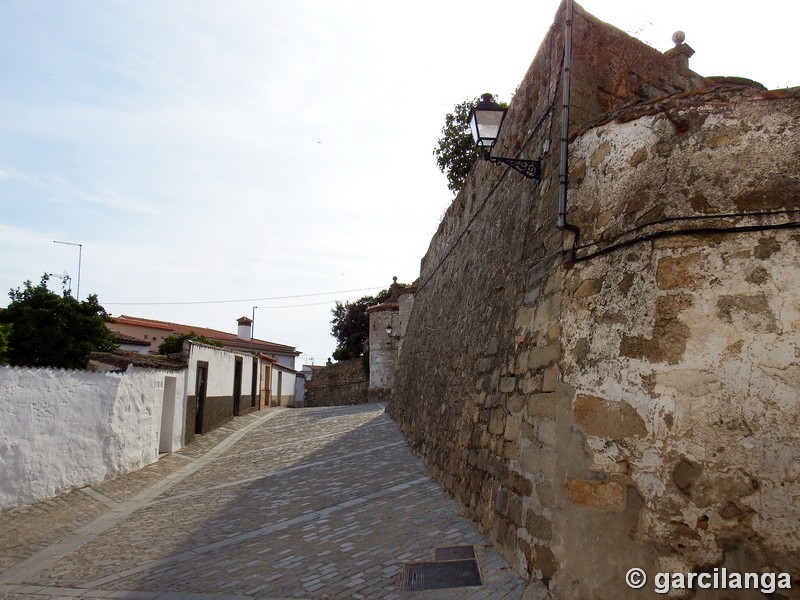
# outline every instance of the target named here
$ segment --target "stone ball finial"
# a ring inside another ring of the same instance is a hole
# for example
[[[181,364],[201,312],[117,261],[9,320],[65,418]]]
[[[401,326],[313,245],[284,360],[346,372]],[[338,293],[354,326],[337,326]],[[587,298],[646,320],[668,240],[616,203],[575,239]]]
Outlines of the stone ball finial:
[[[677,32],[673,33],[672,38],[673,43],[677,46],[681,44],[685,41],[685,36],[684,32],[680,31],[675,31]]]

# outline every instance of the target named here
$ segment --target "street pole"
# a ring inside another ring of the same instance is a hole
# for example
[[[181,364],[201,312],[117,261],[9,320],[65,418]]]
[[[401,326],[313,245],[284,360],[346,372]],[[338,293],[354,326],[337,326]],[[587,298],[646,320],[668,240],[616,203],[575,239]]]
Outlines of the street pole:
[[[82,244],[69,242],[59,241],[54,240],[53,243],[75,246],[79,247],[79,257],[77,277],[76,292],[76,300],[80,301],[80,281],[81,273],[82,251]]]

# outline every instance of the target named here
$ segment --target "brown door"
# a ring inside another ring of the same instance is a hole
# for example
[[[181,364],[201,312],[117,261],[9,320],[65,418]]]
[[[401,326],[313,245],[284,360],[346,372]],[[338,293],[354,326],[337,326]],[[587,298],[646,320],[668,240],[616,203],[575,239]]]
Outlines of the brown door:
[[[206,396],[207,386],[207,379],[208,369],[207,365],[203,365],[197,364],[195,395],[196,404],[195,427],[195,434],[202,434],[203,422],[203,413]]]
[[[242,380],[242,375],[243,365],[242,358],[236,358],[235,363],[233,389],[233,414],[237,417],[240,413],[241,394]]]
[[[257,406],[258,380],[258,359],[253,357],[252,361],[251,390],[251,407],[254,408]]]

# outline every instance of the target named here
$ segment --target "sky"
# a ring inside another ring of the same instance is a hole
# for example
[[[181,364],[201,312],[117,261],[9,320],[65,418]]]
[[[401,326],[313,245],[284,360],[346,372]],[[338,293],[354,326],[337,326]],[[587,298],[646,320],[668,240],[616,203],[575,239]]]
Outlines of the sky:
[[[237,317],[255,317],[254,337],[294,346],[301,352],[298,364],[323,364],[337,345],[329,333],[333,304],[377,293],[393,280],[410,283],[418,277],[420,261],[453,195],[432,154],[446,114],[458,103],[488,91],[507,101],[520,83],[556,13],[558,0],[494,3],[459,0],[387,2],[376,0],[0,0],[0,289],[4,292],[47,273],[70,275],[74,294],[80,266],[80,298],[94,292],[109,313],[145,317],[235,332]],[[773,89],[800,85],[795,26],[800,19],[800,2],[763,0],[756,11],[717,1],[584,0],[583,8],[660,50],[672,48],[671,33],[681,29],[696,52],[689,65],[699,74],[749,77]]]

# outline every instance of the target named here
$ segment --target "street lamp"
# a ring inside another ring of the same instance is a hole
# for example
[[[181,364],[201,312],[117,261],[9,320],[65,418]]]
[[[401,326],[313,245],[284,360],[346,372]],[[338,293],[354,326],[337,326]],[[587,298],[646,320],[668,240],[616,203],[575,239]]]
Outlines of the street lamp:
[[[401,335],[393,335],[393,327],[391,323],[389,323],[388,325],[387,323],[385,330],[388,337],[394,339],[400,339]]]
[[[541,181],[541,161],[499,157],[491,157],[491,151],[499,135],[507,109],[494,102],[492,94],[483,94],[479,103],[471,109],[469,117],[469,124],[476,146],[482,151],[481,155],[483,159],[496,164],[504,164],[514,169],[526,177],[537,181]]]
[[[61,244],[65,245],[78,246],[79,250],[79,256],[77,278],[76,296],[76,300],[80,301],[80,279],[81,271],[82,249],[82,244],[78,243],[74,243],[54,240],[53,243]]]

